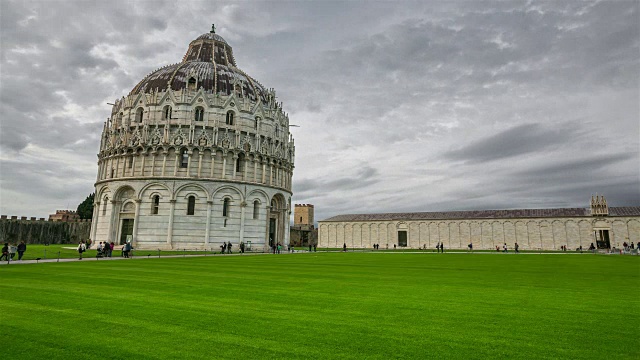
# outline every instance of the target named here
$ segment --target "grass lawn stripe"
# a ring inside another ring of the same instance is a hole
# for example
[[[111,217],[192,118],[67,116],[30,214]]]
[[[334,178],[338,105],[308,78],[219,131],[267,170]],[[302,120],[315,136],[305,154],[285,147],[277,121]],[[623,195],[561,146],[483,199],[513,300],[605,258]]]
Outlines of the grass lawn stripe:
[[[313,253],[290,256],[220,257],[40,264],[0,267],[0,304],[4,314],[0,332],[13,358],[221,358],[485,358],[490,357],[529,358],[638,358],[640,354],[634,340],[638,327],[640,258],[613,256],[563,256],[559,255],[511,256],[404,254]]]

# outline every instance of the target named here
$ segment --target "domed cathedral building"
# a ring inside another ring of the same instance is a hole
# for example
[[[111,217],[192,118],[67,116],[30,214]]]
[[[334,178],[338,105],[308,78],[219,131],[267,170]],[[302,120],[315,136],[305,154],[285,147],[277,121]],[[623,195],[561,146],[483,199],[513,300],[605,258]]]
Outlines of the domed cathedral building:
[[[210,249],[229,241],[237,246],[241,241],[257,250],[267,249],[271,243],[288,244],[295,146],[289,130],[289,117],[276,100],[275,91],[267,88],[238,68],[230,45],[212,28],[211,32],[203,34],[191,42],[181,62],[163,67],[151,73],[138,83],[128,95],[115,102],[110,117],[104,124],[98,157],[98,172],[91,238],[93,242],[113,241],[117,244],[132,241],[134,247],[152,249]]]

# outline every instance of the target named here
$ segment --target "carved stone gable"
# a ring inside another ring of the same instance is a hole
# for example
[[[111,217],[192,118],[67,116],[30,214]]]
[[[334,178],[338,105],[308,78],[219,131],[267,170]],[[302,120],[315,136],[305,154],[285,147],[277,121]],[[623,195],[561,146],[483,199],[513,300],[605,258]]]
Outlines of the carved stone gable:
[[[230,146],[230,140],[228,134],[229,133],[225,133],[220,142],[222,147],[226,148],[227,150]]]
[[[151,137],[151,144],[154,145],[159,145],[162,141],[162,135],[161,131],[157,128],[153,131],[153,133]]]
[[[171,143],[175,145],[181,145],[186,144],[188,138],[187,137],[184,133],[181,128],[174,134],[174,135],[172,139],[171,138]]]

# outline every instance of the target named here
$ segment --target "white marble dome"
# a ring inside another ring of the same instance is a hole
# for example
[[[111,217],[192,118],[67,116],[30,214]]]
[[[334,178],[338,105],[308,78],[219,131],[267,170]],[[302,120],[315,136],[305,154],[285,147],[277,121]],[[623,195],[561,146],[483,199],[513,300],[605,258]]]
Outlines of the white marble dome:
[[[271,243],[288,244],[292,173],[294,166],[294,141],[289,132],[289,118],[276,99],[274,89],[267,89],[236,66],[231,46],[213,31],[202,35],[191,42],[182,62],[158,69],[139,82],[127,96],[115,101],[110,117],[104,124],[98,156],[98,172],[91,238],[93,242],[107,241],[119,244],[132,241],[134,247],[152,249],[218,249],[223,242],[231,241],[235,248],[242,242],[260,251],[269,247]]]

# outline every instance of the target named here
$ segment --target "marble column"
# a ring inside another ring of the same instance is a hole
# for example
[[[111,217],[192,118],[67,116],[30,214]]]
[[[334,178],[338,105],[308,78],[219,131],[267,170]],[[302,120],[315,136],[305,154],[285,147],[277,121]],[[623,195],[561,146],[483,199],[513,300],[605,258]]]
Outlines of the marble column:
[[[134,220],[132,238],[133,236],[132,245],[137,244],[137,239],[138,225],[140,208],[142,200],[140,199],[135,199],[135,209]]]
[[[240,227],[240,231],[239,236],[240,240],[238,241],[243,242],[244,240],[244,235],[245,215],[245,210],[247,205],[246,201],[242,201],[241,204],[241,212]]]
[[[161,176],[165,177],[166,166],[166,162],[168,153],[165,150],[163,153],[163,158],[162,169]]]
[[[117,217],[117,201],[115,200],[111,200],[111,209],[110,218],[107,235],[107,241],[112,241],[117,244],[116,238],[119,225],[119,223],[116,223]]]
[[[207,200],[207,214],[206,227],[204,245],[206,251],[206,247],[208,247],[209,243],[210,234],[211,222],[211,217],[213,202],[212,200]]]
[[[168,201],[170,202],[170,207],[169,220],[167,234],[167,245],[169,249],[172,249],[172,234],[173,230],[174,214],[176,200],[172,199]]]

